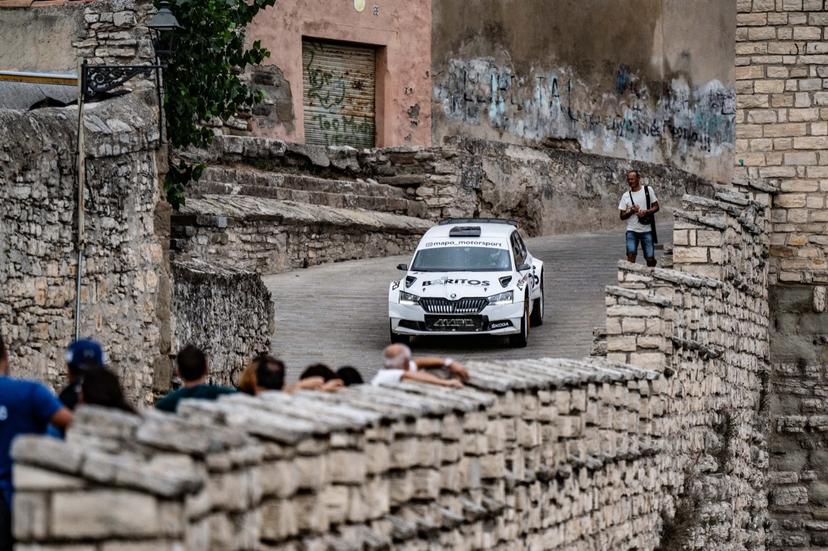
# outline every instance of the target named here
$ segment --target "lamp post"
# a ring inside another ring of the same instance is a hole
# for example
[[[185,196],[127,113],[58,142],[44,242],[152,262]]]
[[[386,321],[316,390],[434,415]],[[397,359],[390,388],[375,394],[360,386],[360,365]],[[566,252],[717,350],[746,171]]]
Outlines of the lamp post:
[[[174,52],[176,31],[182,28],[169,8],[169,1],[160,1],[158,10],[146,24],[151,32],[155,57],[154,64],[146,65],[90,65],[83,59],[80,69],[78,104],[78,160],[77,164],[78,186],[78,206],[77,259],[75,321],[75,340],[79,338],[80,330],[81,281],[82,277],[85,246],[84,223],[85,162],[85,147],[83,117],[84,106],[86,102],[94,99],[99,95],[115,89],[135,77],[141,75],[148,77],[154,73],[159,113],[159,140],[163,142],[163,111],[161,81],[161,73]]]

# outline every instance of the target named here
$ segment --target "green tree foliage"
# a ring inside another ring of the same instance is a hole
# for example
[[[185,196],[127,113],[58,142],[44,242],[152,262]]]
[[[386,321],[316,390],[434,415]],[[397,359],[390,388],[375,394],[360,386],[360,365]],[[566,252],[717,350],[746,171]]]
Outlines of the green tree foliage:
[[[204,123],[216,117],[224,120],[244,109],[248,109],[261,100],[261,96],[240,80],[240,76],[248,65],[261,63],[270,53],[257,41],[248,46],[245,39],[245,29],[259,11],[275,4],[276,0],[171,0],[170,8],[183,28],[176,33],[176,49],[164,72],[165,110],[170,144],[177,149],[192,146],[206,148],[212,141],[213,133]],[[165,184],[168,200],[176,210],[184,202],[184,189],[191,179],[198,179],[204,167],[180,163],[170,167]]]

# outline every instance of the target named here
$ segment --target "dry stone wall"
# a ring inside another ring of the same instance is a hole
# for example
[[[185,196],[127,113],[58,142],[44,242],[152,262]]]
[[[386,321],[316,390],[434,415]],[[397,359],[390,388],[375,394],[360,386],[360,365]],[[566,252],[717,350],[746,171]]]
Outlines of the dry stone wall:
[[[257,274],[206,262],[178,262],[171,281],[168,256],[169,212],[160,198],[159,173],[164,161],[155,155],[158,143],[157,110],[139,93],[87,106],[85,116],[87,179],[85,201],[85,253],[81,286],[81,335],[95,338],[103,344],[109,365],[118,372],[132,403],[149,403],[156,394],[168,391],[173,380],[171,353],[190,341],[209,350],[214,380],[227,383],[253,353],[265,350],[273,333],[273,307],[270,296]],[[14,375],[41,380],[58,390],[65,382],[64,350],[74,337],[74,314],[77,265],[77,192],[75,151],[77,108],[0,112],[0,224],[0,330],[10,349]]]
[[[217,549],[423,549],[432,548],[483,549],[506,546],[516,549],[764,549],[767,541],[766,448],[763,411],[768,355],[767,253],[766,208],[748,194],[724,193],[705,199],[686,197],[677,215],[675,269],[650,269],[626,263],[619,264],[619,285],[607,288],[606,357],[582,361],[549,359],[470,363],[471,383],[460,391],[410,383],[351,387],[335,394],[307,392],[224,396],[218,402],[184,401],[176,416],[150,411],[139,417],[91,408],[82,409],[64,444],[34,437],[19,440],[14,449],[17,479],[22,482],[15,506],[31,512],[16,528],[24,549],[67,550],[82,543],[97,551],[127,540],[156,548]],[[135,509],[147,521],[140,530],[119,516],[104,531],[99,520],[113,501]],[[67,493],[90,506],[66,510]]]
[[[152,384],[152,359],[158,356],[160,339],[159,320],[163,297],[158,288],[164,272],[162,246],[155,232],[155,209],[159,199],[155,150],[158,138],[155,110],[136,95],[88,106],[85,117],[87,165],[85,225],[86,250],[81,291],[81,335],[93,336],[104,343],[110,364],[120,373],[130,399],[145,402]],[[28,112],[0,111],[0,259],[0,328],[10,348],[12,370],[19,376],[40,379],[57,388],[65,376],[63,353],[74,335],[75,282],[77,271],[76,232],[76,109],[68,108]]]
[[[258,353],[269,351],[271,337],[274,333],[274,307],[271,295],[258,275],[233,266],[210,264],[206,262],[190,260],[172,262],[173,287],[172,292],[172,321],[173,335],[172,350],[179,350],[188,344],[195,344],[209,356],[210,382],[227,385],[238,383],[238,377],[245,364]],[[168,390],[162,384],[171,380],[169,376],[165,378],[159,377],[155,385],[157,390]]]
[[[721,193],[712,199],[686,197],[675,215],[673,269],[648,269],[622,261],[619,266],[619,287],[608,289],[607,358],[657,370],[665,375],[667,414],[679,419],[663,437],[674,446],[672,469],[682,472],[683,481],[675,494],[674,511],[662,535],[662,542],[684,549],[762,549],[766,542],[767,501],[765,471],[769,462],[765,437],[769,346],[768,335],[769,314],[767,297],[768,247],[765,206],[744,194]]]
[[[293,202],[264,200],[256,197],[209,197],[188,200],[180,213],[173,216],[173,247],[177,257],[201,259],[213,262],[230,262],[238,266],[264,273],[277,273],[324,263],[400,254],[413,250],[418,240],[432,224],[416,218],[396,216],[380,212],[357,211]]]

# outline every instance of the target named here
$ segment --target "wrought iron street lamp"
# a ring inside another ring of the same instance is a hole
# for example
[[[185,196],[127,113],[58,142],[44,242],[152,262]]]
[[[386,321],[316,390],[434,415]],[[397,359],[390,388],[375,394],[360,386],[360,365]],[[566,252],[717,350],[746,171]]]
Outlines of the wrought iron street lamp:
[[[169,2],[162,0],[158,11],[147,24],[153,34],[153,42],[156,58],[159,62],[159,65],[166,66],[167,62],[174,52],[177,38],[177,30],[183,29],[169,8]]]
[[[176,31],[182,28],[169,8],[169,2],[161,0],[157,13],[145,24],[151,30],[155,59],[154,64],[144,65],[90,65],[84,59],[80,71],[78,107],[78,163],[77,167],[78,185],[78,199],[77,212],[78,218],[76,292],[75,317],[75,339],[80,337],[80,319],[81,285],[85,249],[84,220],[85,167],[85,150],[83,116],[84,104],[100,95],[119,87],[134,77],[142,75],[148,78],[154,74],[159,113],[158,119],[159,131],[159,140],[163,142],[163,111],[161,81],[161,72],[174,52]]]

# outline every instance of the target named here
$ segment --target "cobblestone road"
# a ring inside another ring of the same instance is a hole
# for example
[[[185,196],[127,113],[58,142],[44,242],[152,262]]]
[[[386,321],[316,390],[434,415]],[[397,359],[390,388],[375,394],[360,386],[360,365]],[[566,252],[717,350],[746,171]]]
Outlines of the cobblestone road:
[[[387,293],[389,281],[401,276],[394,266],[410,259],[400,256],[332,264],[265,277],[264,281],[274,297],[276,316],[276,334],[272,341],[272,352],[285,361],[289,369],[289,379],[294,380],[303,367],[313,362],[323,362],[332,366],[353,365],[369,377],[378,369],[381,350],[388,344]],[[615,283],[617,261],[623,256],[623,232],[548,236],[527,240],[530,251],[545,262],[546,311],[544,324],[531,332],[529,346],[521,349],[509,348],[506,340],[483,337],[453,338],[418,338],[412,346],[416,355],[436,354],[447,355],[459,360],[480,359],[509,359],[547,356],[581,358],[590,353],[593,327],[603,325],[605,317],[604,286]],[[669,228],[659,228],[659,236],[670,236]]]

